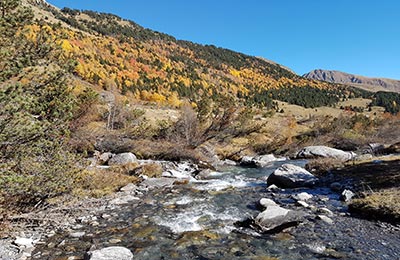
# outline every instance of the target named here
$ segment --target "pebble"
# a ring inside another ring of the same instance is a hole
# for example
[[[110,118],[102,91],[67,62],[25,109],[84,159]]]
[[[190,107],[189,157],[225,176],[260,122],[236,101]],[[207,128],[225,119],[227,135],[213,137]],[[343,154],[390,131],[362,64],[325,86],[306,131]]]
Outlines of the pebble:
[[[330,218],[324,215],[318,215],[317,218],[328,224],[330,224],[330,225],[334,223],[334,221]]]
[[[332,211],[327,208],[323,207],[325,208],[320,208],[319,207],[318,212],[325,214],[329,216],[333,216],[334,214]]]
[[[85,232],[73,232],[69,234],[71,236],[69,237],[76,238],[80,238],[84,236],[85,234]]]
[[[305,208],[309,208],[310,206],[307,202],[299,200],[300,201],[295,202],[300,206],[301,206]]]
[[[295,200],[306,201],[314,197],[313,196],[313,195],[310,194],[306,192],[303,192],[296,194],[292,196]]]

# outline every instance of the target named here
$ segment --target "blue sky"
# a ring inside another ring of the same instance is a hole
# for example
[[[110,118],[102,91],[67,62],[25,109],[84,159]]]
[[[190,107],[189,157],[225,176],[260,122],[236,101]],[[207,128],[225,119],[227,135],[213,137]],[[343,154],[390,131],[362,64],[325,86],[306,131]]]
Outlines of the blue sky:
[[[196,1],[186,0],[84,0],[47,0],[58,7],[66,7],[113,13],[151,29],[169,34],[177,38],[204,44],[212,44],[251,55],[263,57],[277,62],[292,69],[299,75],[318,68],[343,71],[363,75],[400,79],[400,1],[396,0],[248,0],[200,0]]]

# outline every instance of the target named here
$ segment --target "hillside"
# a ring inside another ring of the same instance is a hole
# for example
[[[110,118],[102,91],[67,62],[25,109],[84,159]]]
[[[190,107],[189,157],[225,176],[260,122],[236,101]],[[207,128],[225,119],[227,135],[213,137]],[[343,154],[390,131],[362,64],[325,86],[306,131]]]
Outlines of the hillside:
[[[80,11],[67,8],[59,9],[43,2],[32,1],[36,16],[51,25],[53,35],[58,38],[66,58],[77,60],[74,76],[101,89],[119,93],[127,96],[131,99],[177,107],[185,100],[195,103],[207,99],[217,102],[221,101],[225,102],[274,108],[276,104],[273,99],[290,102],[307,107],[329,106],[351,95],[359,95],[354,90],[335,84],[306,79],[295,74],[283,66],[266,60],[210,45],[202,45],[186,41],[178,40],[171,36],[144,28],[134,22],[125,20],[111,14],[102,14],[91,11]],[[32,31],[38,31],[38,27],[32,26]],[[296,99],[300,95],[302,99]]]
[[[338,71],[334,71],[317,69],[303,75],[303,77],[310,79],[318,80],[333,83],[346,84],[365,89],[369,91],[387,91],[400,92],[400,80],[389,79],[383,78],[371,78],[347,73]]]

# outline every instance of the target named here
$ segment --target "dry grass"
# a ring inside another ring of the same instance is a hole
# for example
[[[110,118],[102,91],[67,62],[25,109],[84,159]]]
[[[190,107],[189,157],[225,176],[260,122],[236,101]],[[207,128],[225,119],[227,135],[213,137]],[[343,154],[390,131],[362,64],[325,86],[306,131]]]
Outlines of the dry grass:
[[[309,161],[306,166],[307,170],[312,172],[317,175],[322,175],[329,171],[329,170],[336,169],[343,167],[345,165],[344,161],[338,159],[332,158],[317,158],[319,159],[314,159]]]
[[[363,198],[353,200],[349,208],[354,212],[360,213],[362,215],[372,219],[376,219],[385,220],[389,222],[398,223],[400,222],[400,190],[396,188],[391,189],[383,190],[377,192],[373,192]]]
[[[98,169],[91,171],[83,171],[78,181],[79,185],[73,191],[73,195],[80,197],[94,197],[98,198],[112,193],[119,190],[122,187],[130,183],[135,183],[139,181],[139,178],[135,176],[130,176],[126,174],[127,169],[117,168],[111,168],[102,170]]]

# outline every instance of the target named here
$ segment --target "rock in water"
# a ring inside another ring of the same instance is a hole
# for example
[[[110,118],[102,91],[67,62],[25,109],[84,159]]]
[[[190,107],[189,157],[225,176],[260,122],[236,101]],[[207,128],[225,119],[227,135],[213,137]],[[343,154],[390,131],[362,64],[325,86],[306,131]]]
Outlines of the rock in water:
[[[123,247],[109,247],[98,250],[96,250],[88,252],[85,258],[85,260],[132,260],[133,256],[132,252],[128,249]]]
[[[351,152],[348,152],[333,148],[325,146],[309,146],[304,148],[297,153],[296,158],[304,158],[308,159],[317,158],[323,157],[321,158],[335,158],[340,160],[347,161],[353,159],[355,156],[355,154]]]
[[[132,153],[128,152],[130,153],[124,153],[118,154],[112,157],[108,162],[108,163],[110,166],[115,165],[126,165],[128,164],[137,162],[137,160],[136,156]]]
[[[277,206],[277,204],[272,200],[267,198],[264,198],[260,199],[259,203],[262,207],[267,208],[269,206]]]
[[[313,186],[319,179],[306,170],[298,166],[290,164],[284,164],[276,170],[268,177],[267,181],[268,185],[274,184],[282,188],[291,188],[304,187]]]
[[[351,200],[355,195],[352,191],[345,189],[342,193],[340,198],[341,198],[342,201],[347,202]]]
[[[244,156],[241,160],[241,165],[245,166],[254,167],[264,167],[271,164],[272,162],[285,160],[285,158],[277,158],[272,154],[269,154],[265,155],[261,155],[253,157],[249,156]]]
[[[297,225],[300,221],[300,216],[297,212],[286,209],[276,205],[277,206],[269,206],[255,218],[255,223],[262,231],[272,233],[279,232],[287,228]]]

